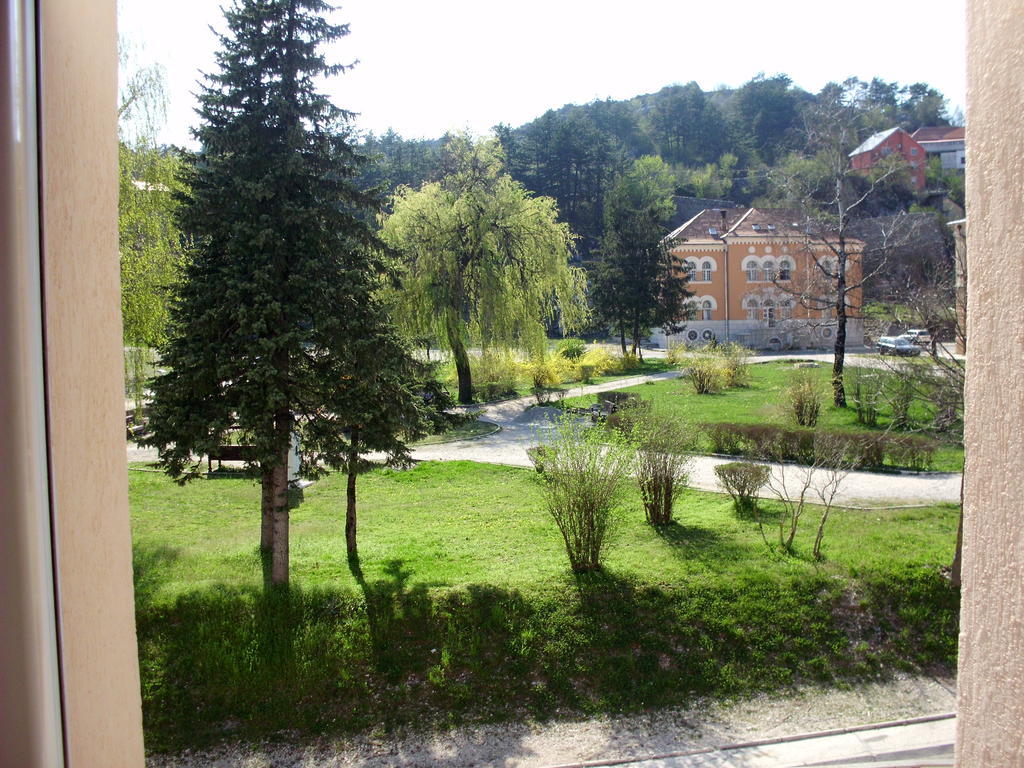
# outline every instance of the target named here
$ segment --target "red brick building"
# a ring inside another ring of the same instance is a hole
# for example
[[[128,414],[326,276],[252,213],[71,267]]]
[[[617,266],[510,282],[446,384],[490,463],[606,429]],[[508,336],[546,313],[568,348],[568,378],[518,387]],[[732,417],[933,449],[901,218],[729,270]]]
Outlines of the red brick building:
[[[926,153],[922,145],[903,129],[896,127],[872,135],[850,153],[851,167],[860,170],[870,169],[883,159],[896,154],[901,155],[908,165],[911,178],[916,189],[921,190],[925,188]]]

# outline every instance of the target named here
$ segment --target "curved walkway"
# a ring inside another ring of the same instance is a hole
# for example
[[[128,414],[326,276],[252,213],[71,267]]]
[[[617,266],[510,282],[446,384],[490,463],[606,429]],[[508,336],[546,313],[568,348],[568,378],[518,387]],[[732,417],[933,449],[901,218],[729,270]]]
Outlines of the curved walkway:
[[[420,447],[411,452],[416,460],[465,460],[528,467],[531,463],[526,452],[528,448],[546,440],[560,411],[551,407],[530,407],[535,401],[531,396],[471,408],[483,419],[498,424],[502,430],[489,436],[467,440]],[[960,473],[863,472],[850,472],[841,487],[836,501],[848,506],[873,507],[932,504],[942,502],[958,503],[961,478]],[[714,471],[714,466],[736,460],[711,456],[695,456],[691,467],[690,486],[704,490],[722,491]],[[679,377],[679,372],[672,372],[620,379],[596,385],[575,387],[565,393],[569,397],[619,389],[646,382]],[[787,464],[785,472],[803,472],[803,468]],[[779,465],[773,465],[776,475],[781,471]],[[793,355],[804,360],[810,355]],[[780,359],[780,355],[767,359]]]

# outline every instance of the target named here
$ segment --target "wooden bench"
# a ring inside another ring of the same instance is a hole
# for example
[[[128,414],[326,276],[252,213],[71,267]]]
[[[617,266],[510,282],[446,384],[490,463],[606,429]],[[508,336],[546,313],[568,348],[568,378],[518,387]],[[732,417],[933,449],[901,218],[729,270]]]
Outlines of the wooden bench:
[[[220,445],[208,453],[208,473],[212,473],[212,460],[218,460],[218,471],[222,467],[221,461],[247,461],[251,460],[255,452],[255,447],[250,445]]]

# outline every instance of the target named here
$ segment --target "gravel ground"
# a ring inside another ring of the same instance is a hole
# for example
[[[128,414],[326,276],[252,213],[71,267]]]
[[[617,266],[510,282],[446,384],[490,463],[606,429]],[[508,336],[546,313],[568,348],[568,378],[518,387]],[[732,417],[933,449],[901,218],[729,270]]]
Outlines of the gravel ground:
[[[954,711],[955,707],[955,681],[925,677],[903,677],[846,689],[807,687],[779,696],[764,695],[732,703],[710,703],[683,710],[670,709],[635,716],[549,723],[521,723],[464,727],[438,732],[367,733],[351,739],[251,744],[230,744],[206,751],[190,751],[175,755],[152,755],[147,761],[148,768],[391,768],[427,768],[483,766],[530,768],[613,758],[639,758],[685,750]]]

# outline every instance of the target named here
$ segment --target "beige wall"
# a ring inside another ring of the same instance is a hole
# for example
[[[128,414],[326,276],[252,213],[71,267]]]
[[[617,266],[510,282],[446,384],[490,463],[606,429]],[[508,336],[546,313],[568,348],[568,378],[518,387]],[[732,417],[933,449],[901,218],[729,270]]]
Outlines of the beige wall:
[[[121,333],[117,239],[117,169],[116,114],[117,39],[114,0],[49,0],[41,4],[43,251],[52,484],[56,519],[66,736],[71,768],[143,765],[140,692],[133,608],[130,534],[125,463]]]
[[[970,352],[966,397],[966,489],[961,637],[960,642],[957,764],[966,768],[1005,768],[1024,765],[1024,402],[1024,193],[1024,130],[1019,116],[1024,112],[1024,58],[1020,52],[1024,33],[1024,8],[1019,0],[970,0],[968,11],[967,195],[969,280],[968,291]]]

